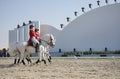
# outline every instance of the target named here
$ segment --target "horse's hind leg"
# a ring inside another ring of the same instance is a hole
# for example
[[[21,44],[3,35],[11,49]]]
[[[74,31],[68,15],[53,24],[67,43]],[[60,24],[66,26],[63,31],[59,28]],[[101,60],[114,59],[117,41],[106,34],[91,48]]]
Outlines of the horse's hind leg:
[[[48,59],[48,61],[51,65],[52,60],[51,62],[51,56],[49,55],[47,57]]]
[[[36,62],[37,65],[40,61],[39,58]]]
[[[44,60],[44,64],[46,64],[46,60]]]
[[[25,64],[24,60],[23,59],[22,62],[24,66]]]
[[[29,62],[32,63],[31,59],[29,59]]]
[[[20,59],[19,57],[17,64],[21,63],[20,62]]]
[[[32,65],[38,64],[40,62],[39,58],[35,63],[31,64]]]
[[[46,64],[46,60],[42,59],[42,60],[44,63],[45,64]]]
[[[29,65],[29,62],[32,63],[31,59],[27,58],[26,59],[28,62]]]
[[[49,63],[51,64],[51,60],[52,59],[48,58]]]
[[[49,57],[50,61],[52,59],[50,55]]]
[[[17,60],[15,57],[14,62],[15,65],[17,61]]]
[[[14,64],[18,63],[17,62],[17,60],[18,54],[15,55]]]

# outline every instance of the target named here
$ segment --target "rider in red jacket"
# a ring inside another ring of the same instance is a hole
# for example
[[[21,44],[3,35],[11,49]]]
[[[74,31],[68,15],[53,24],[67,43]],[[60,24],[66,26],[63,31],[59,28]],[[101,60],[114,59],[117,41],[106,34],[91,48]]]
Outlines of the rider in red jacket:
[[[40,38],[39,29],[35,29],[35,31],[36,39],[39,40]]]
[[[36,39],[37,35],[35,34],[34,27],[33,25],[30,25],[30,29],[29,34],[30,37],[28,41],[28,45],[34,45],[35,43],[36,52],[40,51],[39,50],[39,41]]]
[[[36,38],[39,42],[40,43],[41,43],[40,34],[39,33],[39,29],[35,29],[35,32]]]
[[[36,37],[35,31],[34,30],[34,26],[32,25],[30,25],[30,29],[29,34],[30,37],[28,41],[28,44],[31,45],[33,44],[32,37]]]

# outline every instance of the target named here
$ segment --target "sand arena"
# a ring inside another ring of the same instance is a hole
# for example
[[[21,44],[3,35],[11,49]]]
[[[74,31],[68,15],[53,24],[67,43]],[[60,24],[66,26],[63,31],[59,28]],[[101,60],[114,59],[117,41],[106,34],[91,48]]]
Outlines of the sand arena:
[[[44,64],[45,63],[40,63],[37,65],[31,66],[28,64],[25,66],[21,64],[19,65],[12,65],[13,61],[13,59],[8,59],[10,58],[4,59],[6,58],[0,58],[0,79],[120,79],[120,59],[53,59],[51,64],[48,63],[46,67]],[[33,61],[35,61],[34,59]]]

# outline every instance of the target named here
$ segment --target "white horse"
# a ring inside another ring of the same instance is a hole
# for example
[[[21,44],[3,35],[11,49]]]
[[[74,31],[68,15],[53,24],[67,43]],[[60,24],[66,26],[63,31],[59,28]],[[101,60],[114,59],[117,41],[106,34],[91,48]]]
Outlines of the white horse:
[[[46,57],[50,63],[50,61],[51,57],[49,53],[49,51],[50,47],[54,47],[55,45],[55,41],[56,41],[53,35],[51,34],[47,34],[42,37],[41,38],[42,43],[39,47],[39,51],[40,51],[38,54],[39,57],[37,61],[35,62],[37,63],[41,61],[44,61],[45,65],[46,63],[46,59],[45,61]],[[27,60],[31,62],[30,58],[30,54],[35,53],[35,47],[31,46],[28,46],[26,42],[22,42],[24,43],[16,43],[15,47],[16,47],[13,52],[17,52],[16,53],[15,57],[16,55],[14,62],[15,65],[18,57],[18,63],[21,62],[25,65],[24,59],[27,58]]]
[[[38,54],[39,57],[37,61],[35,62],[37,63],[41,61],[44,61],[45,65],[46,63],[45,59],[46,60],[47,58],[50,63],[51,61],[51,57],[49,51],[50,47],[54,47],[55,45],[55,41],[56,41],[53,35],[51,34],[47,34],[42,37],[41,38],[42,46],[41,44],[39,48],[41,49],[39,49],[40,51]],[[26,55],[28,59],[27,60],[31,62],[30,58],[30,54],[31,54],[36,51],[35,50],[34,48],[30,46],[26,46],[25,51],[25,55],[24,53],[25,57],[23,56],[25,59]],[[22,61],[23,63],[25,62],[23,61]]]

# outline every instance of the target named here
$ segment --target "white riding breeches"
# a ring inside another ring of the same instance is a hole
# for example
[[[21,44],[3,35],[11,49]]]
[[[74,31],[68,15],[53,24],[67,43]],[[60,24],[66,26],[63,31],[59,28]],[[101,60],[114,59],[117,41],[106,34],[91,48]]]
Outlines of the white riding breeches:
[[[39,42],[35,37],[34,37],[32,37],[32,40],[35,45],[40,43]]]

